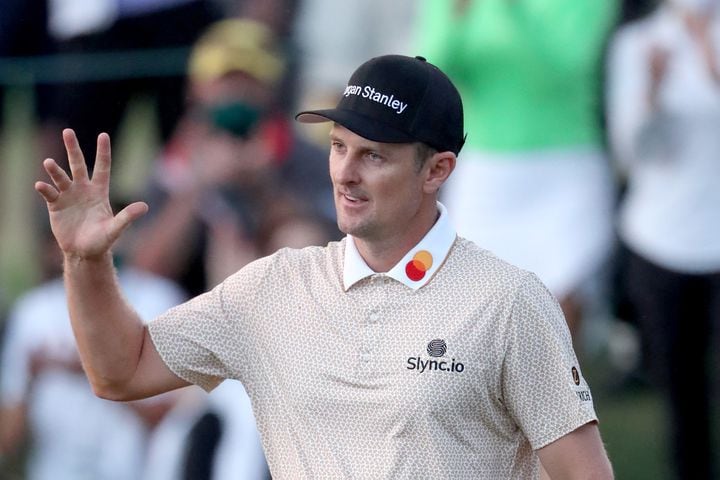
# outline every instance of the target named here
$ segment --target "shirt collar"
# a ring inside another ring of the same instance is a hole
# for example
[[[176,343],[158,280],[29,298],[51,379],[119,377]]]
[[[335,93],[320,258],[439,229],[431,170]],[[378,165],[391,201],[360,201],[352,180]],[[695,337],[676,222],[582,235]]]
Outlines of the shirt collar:
[[[447,210],[441,203],[437,202],[437,207],[440,213],[439,218],[421,241],[414,247],[391,269],[386,273],[381,274],[394,279],[415,290],[427,284],[444,262],[456,237],[456,232],[448,217]],[[360,254],[351,235],[347,235],[344,256],[343,283],[345,291],[361,280],[377,273],[368,266]]]

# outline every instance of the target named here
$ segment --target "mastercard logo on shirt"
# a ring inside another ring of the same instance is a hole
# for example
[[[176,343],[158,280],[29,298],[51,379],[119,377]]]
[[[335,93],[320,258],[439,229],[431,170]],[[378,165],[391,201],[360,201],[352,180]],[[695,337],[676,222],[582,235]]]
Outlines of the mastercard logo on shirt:
[[[432,267],[433,261],[432,255],[427,250],[421,250],[414,255],[412,259],[407,263],[405,268],[406,274],[411,281],[418,281],[423,279],[427,271]]]

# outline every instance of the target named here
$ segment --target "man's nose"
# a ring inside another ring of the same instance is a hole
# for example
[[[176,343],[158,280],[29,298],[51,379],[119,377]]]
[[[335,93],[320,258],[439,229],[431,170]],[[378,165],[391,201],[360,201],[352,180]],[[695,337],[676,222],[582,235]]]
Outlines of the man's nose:
[[[354,184],[359,183],[358,166],[358,159],[353,154],[349,153],[342,156],[338,156],[334,161],[333,176],[336,183],[343,184]]]

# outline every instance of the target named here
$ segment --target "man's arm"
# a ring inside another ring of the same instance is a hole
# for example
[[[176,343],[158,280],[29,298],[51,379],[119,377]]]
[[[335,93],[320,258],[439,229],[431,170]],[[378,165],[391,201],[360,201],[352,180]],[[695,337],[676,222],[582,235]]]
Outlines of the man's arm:
[[[147,211],[147,205],[141,202],[132,203],[114,216],[109,201],[109,186],[111,158],[109,137],[106,133],[99,136],[94,174],[90,178],[74,132],[66,128],[63,133],[72,178],[51,159],[45,160],[44,166],[53,183],[37,182],[34,187],[46,201],[53,233],[64,255],[64,275],[71,321],[84,369],[95,392],[100,397],[116,400],[130,400],[158,394],[188,384],[171,372],[159,356],[140,318],[124,299],[120,290],[112,260],[111,247],[129,224]]]
[[[604,448],[596,422],[590,422],[580,427],[568,434],[536,451],[542,465],[550,479],[555,480],[571,479],[576,480],[610,480],[614,478],[611,465]]]
[[[141,318],[124,299],[116,279],[111,254],[98,260],[83,260],[66,257],[64,275],[71,321],[85,371],[95,393],[100,397],[112,400],[133,400],[154,395],[188,385],[169,370],[159,355]]]

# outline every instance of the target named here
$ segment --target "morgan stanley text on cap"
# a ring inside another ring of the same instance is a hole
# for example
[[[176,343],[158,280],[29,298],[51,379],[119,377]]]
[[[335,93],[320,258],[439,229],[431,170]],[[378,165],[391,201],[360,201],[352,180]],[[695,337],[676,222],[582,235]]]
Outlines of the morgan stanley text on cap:
[[[386,55],[373,58],[361,65],[352,75],[336,108],[301,112],[296,115],[297,120],[304,123],[316,123],[332,121],[369,140],[386,143],[401,143],[422,142],[439,151],[451,151],[458,154],[464,143],[462,101],[456,88],[442,71],[422,58],[397,55]]]

